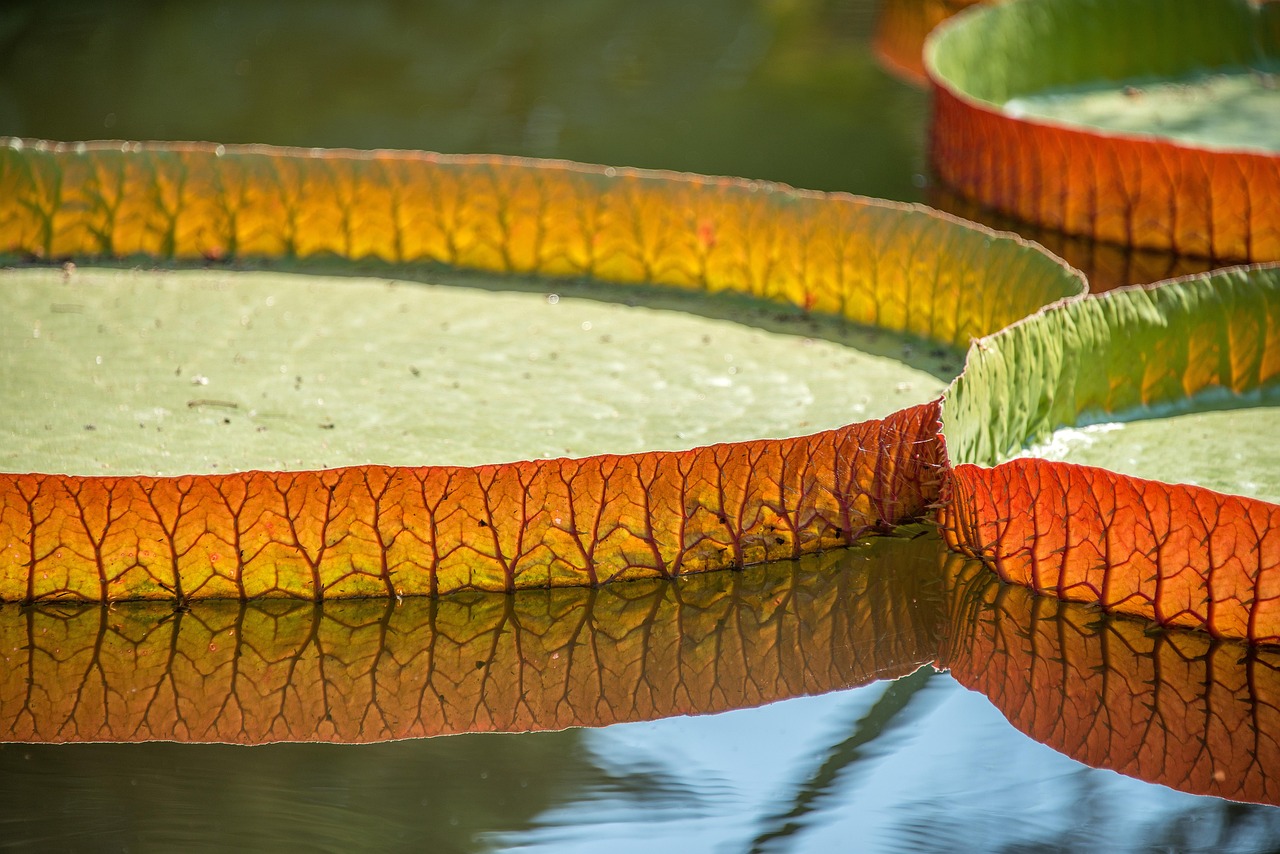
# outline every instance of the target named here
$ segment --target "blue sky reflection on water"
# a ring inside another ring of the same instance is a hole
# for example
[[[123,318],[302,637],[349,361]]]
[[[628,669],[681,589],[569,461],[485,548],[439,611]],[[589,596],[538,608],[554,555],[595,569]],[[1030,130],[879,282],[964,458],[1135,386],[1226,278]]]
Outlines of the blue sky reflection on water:
[[[777,852],[947,850],[1272,851],[1280,838],[1280,809],[1242,805],[1191,795],[1083,765],[1015,731],[985,697],[926,667],[927,682],[911,700],[898,722],[845,767],[790,834],[765,839],[830,752],[851,733],[893,683],[881,682],[846,691],[709,716],[617,725],[586,733],[587,748],[616,774],[637,766],[662,773],[670,793],[640,800],[602,795],[558,806],[542,814],[529,832],[484,837],[502,850],[561,852]],[[1234,829],[1223,826],[1227,814],[1247,816]]]

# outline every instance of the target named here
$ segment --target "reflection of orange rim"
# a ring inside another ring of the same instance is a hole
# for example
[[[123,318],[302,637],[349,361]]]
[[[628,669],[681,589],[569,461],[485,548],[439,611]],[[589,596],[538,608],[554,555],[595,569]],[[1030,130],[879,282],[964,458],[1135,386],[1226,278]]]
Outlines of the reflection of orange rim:
[[[8,655],[0,679],[0,741],[55,742],[170,740],[254,744],[288,741],[360,743],[461,733],[546,731],[746,708],[907,675],[936,657],[938,627],[937,568],[941,545],[933,538],[885,540],[865,548],[748,569],[727,584],[712,576],[573,589],[470,594],[433,599],[329,601],[320,606],[276,600],[256,603],[196,602],[175,620],[171,603],[130,603],[129,608],[48,606],[0,608],[0,639]]]
[[[1250,150],[1211,149],[1151,137],[1094,130],[1047,121],[1012,117],[961,81],[940,71],[939,65],[957,52],[966,37],[979,43],[981,30],[999,14],[1013,16],[1029,7],[1022,1],[965,13],[936,29],[927,42],[925,63],[934,97],[930,160],[939,177],[962,194],[996,210],[1042,226],[1105,241],[1224,260],[1259,261],[1280,259],[1280,155]],[[1064,28],[1071,19],[1067,1],[1036,4],[1036,11]],[[1010,71],[1003,85],[1016,86],[1015,73]],[[1160,40],[1159,32],[1143,34],[1144,39]],[[1160,24],[1158,11],[1152,10],[1153,27]],[[1057,78],[1055,86],[1074,81]],[[1216,5],[1241,5],[1225,0]],[[1038,44],[1023,46],[1032,53]]]
[[[1280,712],[1273,700],[1280,688],[1280,650],[1251,649],[1192,631],[1151,632],[1147,621],[1101,617],[1094,607],[1047,601],[1027,590],[1002,584],[971,562],[948,563],[948,634],[941,643],[940,662],[960,684],[984,694],[1018,730],[1078,761],[1190,793],[1257,803],[1280,804],[1279,754]]]

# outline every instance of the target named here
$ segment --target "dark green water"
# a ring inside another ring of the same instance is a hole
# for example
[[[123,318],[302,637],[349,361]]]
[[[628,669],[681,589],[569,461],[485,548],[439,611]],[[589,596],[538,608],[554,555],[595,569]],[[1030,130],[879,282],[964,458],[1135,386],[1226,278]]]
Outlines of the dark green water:
[[[521,735],[462,735],[367,746],[272,745],[253,748],[162,743],[91,745],[14,744],[0,748],[0,848],[19,850],[545,850],[549,851],[1120,850],[1266,851],[1280,849],[1280,811],[1193,796],[1079,764],[1018,732],[985,697],[927,669],[905,679],[710,716]],[[71,140],[102,138],[177,139],[504,153],[747,176],[910,201],[926,199],[924,145],[927,97],[881,72],[869,48],[876,12],[875,0],[768,2],[604,2],[593,0],[462,2],[102,3],[41,1],[0,6],[0,134]],[[1266,742],[1260,763],[1275,761],[1274,742]]]
[[[744,176],[897,199],[922,199],[924,94],[883,74],[866,48],[875,20],[875,2],[799,3],[657,0],[641,3],[592,0],[350,3],[324,0],[99,3],[7,2],[0,16],[0,133],[65,140],[106,138],[200,140],[327,147],[412,148],[463,153],[498,153]]]

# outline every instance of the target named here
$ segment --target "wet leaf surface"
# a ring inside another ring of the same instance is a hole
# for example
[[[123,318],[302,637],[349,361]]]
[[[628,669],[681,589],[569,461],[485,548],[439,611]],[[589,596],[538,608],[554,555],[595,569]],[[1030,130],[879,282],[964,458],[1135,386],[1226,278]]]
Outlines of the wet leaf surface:
[[[1280,461],[1274,453],[1274,430],[1280,419],[1275,406],[1260,405],[1222,410],[1198,412],[1120,422],[1108,422],[1056,431],[1047,441],[1027,449],[1027,456],[1071,462],[1168,483],[1186,483],[1275,503],[1280,501]]]
[[[517,277],[422,275],[426,282],[333,275],[229,270],[142,271],[80,266],[70,273],[41,267],[5,273],[0,358],[0,469],[68,474],[169,475],[361,465],[482,464],[514,460],[685,449],[712,441],[738,441],[830,429],[936,398],[963,362],[957,351],[881,330],[853,327],[760,302],[740,304],[692,293],[668,307],[607,303],[587,298],[584,287]]]

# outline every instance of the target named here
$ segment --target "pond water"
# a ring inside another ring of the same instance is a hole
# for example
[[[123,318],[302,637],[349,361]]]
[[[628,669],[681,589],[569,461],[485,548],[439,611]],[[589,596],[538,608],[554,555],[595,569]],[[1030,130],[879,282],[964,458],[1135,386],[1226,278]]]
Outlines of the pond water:
[[[455,601],[452,623],[435,611],[422,632],[412,611],[193,611],[0,609],[6,661],[0,706],[9,739],[143,741],[124,744],[13,743],[0,748],[0,819],[5,845],[18,850],[169,850],[180,849],[669,851],[996,850],[1268,851],[1280,844],[1280,810],[1174,791],[1229,791],[1277,802],[1276,661],[1225,646],[1159,634],[991,591],[937,557],[937,544],[927,538],[647,590],[635,585],[595,595],[589,631],[572,640],[547,636],[546,600],[523,622],[505,605]],[[113,137],[498,152],[745,176],[917,202],[930,193],[923,160],[926,96],[884,74],[870,53],[877,2],[498,2],[487,4],[164,2],[147,5],[36,1],[8,3],[0,16],[0,133],[71,140]],[[461,734],[374,744],[195,745],[145,740],[403,736],[501,725],[567,731]],[[1141,771],[1164,785],[1089,767],[1066,754]],[[616,597],[630,597],[668,620],[640,619]],[[380,628],[408,619],[396,636],[416,643],[390,648]],[[245,624],[259,627],[253,644],[232,641]],[[1106,677],[1085,690],[1066,671]],[[370,702],[378,684],[404,705]],[[1052,724],[1097,721],[1087,732]],[[1184,744],[1216,746],[1185,758]]]

